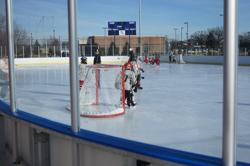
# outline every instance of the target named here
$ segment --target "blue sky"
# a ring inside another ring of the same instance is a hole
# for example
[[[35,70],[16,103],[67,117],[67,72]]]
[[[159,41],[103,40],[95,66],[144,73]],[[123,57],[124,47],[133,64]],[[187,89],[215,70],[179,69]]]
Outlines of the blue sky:
[[[222,26],[223,22],[223,18],[219,15],[223,12],[223,0],[142,0],[142,35],[167,35],[173,38],[174,36],[174,32],[173,28],[179,28],[177,38],[180,38],[180,30],[181,26],[185,27],[184,31],[186,32],[186,27],[183,23],[188,20],[190,33],[201,30],[217,26]],[[14,18],[16,22],[28,31],[33,33],[34,36],[42,38],[52,34],[54,27],[56,30],[56,35],[59,36],[67,37],[67,0],[13,0],[14,10]],[[77,0],[78,12],[78,37],[93,35],[103,35],[104,33],[102,27],[107,26],[108,21],[138,21],[138,16],[139,0],[94,0],[90,1],[84,0]],[[250,17],[250,0],[239,0],[239,32],[245,32],[250,31],[250,21],[248,21]],[[0,6],[1,14],[3,11],[2,6],[4,0],[0,0]]]

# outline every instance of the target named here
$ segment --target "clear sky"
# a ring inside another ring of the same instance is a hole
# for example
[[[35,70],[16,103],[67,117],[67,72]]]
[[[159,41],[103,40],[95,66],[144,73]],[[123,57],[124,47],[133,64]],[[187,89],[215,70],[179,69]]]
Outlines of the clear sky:
[[[223,0],[142,0],[142,35],[167,35],[172,38],[174,37],[174,28],[178,28],[177,38],[180,38],[180,30],[182,26],[185,28],[183,33],[187,32],[184,24],[185,20],[189,22],[189,27],[190,33],[201,30],[205,30],[212,27],[222,26],[223,22],[223,18],[219,15],[223,13]],[[14,20],[29,32],[33,32],[33,36],[42,38],[52,34],[54,28],[57,36],[67,37],[67,0],[13,0],[14,12]],[[94,0],[90,1],[84,0],[77,0],[78,14],[78,36],[80,37],[92,35],[103,35],[104,33],[103,27],[107,26],[107,21],[137,21],[137,26],[138,28],[139,4],[139,0]],[[239,32],[245,32],[250,31],[250,9],[250,0],[239,0]],[[0,8],[2,14],[3,10],[3,0],[0,0]]]

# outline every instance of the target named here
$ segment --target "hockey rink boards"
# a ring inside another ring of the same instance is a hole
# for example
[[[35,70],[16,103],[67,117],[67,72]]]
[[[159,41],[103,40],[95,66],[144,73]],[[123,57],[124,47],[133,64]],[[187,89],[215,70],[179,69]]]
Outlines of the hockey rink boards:
[[[145,73],[142,75],[146,78],[142,80],[143,90],[138,90],[136,97],[137,104],[135,108],[127,109],[124,115],[111,118],[101,118],[97,119],[87,118],[81,118],[81,127],[85,129],[105,134],[140,142],[191,152],[212,156],[221,157],[222,129],[222,121],[223,67],[219,65],[203,65],[181,64],[161,64],[160,66],[150,65],[144,66]],[[69,66],[65,65],[47,65],[49,66],[23,67],[17,67],[16,72],[17,109],[27,112],[58,122],[70,125],[70,112],[64,108],[70,101],[69,90]],[[250,132],[249,128],[250,124],[250,90],[249,86],[250,78],[250,67],[239,67],[238,74],[238,141],[238,160],[246,162],[250,162]]]

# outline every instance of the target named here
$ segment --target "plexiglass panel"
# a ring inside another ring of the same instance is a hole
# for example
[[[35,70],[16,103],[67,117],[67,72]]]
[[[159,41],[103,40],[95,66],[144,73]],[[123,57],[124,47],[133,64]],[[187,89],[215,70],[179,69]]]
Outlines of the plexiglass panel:
[[[66,105],[70,102],[69,81],[69,68],[68,49],[68,37],[67,14],[67,0],[62,1],[27,1],[23,2],[19,1],[13,1],[14,11],[15,33],[15,53],[16,57],[15,61],[16,85],[16,101],[18,109],[41,117],[65,124],[70,125],[70,112],[66,110]]]
[[[246,18],[250,17],[250,14],[248,6],[250,5],[249,1],[240,0],[238,3],[239,8],[238,9],[238,15],[239,41],[239,63],[245,66],[240,66],[238,69],[238,94],[237,98],[238,102],[237,109],[237,130],[238,128],[237,135],[237,160],[240,161],[244,161],[248,163],[250,163],[250,158],[249,160],[250,152],[250,132],[248,129],[250,125],[250,120],[249,122],[250,114],[250,104],[249,100],[250,94],[249,84],[250,80],[250,64],[250,28],[249,24],[245,22]]]
[[[146,78],[140,81],[142,88],[134,92],[136,107],[125,107],[126,110],[124,115],[112,118],[104,118],[100,119],[88,118],[81,118],[81,124],[82,128],[119,137],[169,148],[213,156],[221,158],[222,144],[222,119],[223,69],[222,65],[209,65],[206,63],[222,63],[223,47],[223,17],[219,16],[223,13],[223,1],[141,1],[141,7],[139,1],[126,1],[126,3],[110,0],[103,2],[101,0],[93,2],[81,1],[78,5],[79,10],[85,2],[88,4],[88,9],[79,11],[79,17],[84,19],[78,20],[80,25],[79,31],[86,41],[84,56],[94,56],[98,50],[102,58],[102,63],[106,62],[106,55],[111,56],[126,57],[129,53],[129,47],[131,47],[139,62],[145,72],[141,72],[141,76]],[[136,22],[136,35],[125,33],[134,27],[127,25],[126,21],[129,22]],[[157,58],[160,57],[161,63],[157,66]],[[206,20],[201,26],[201,20]],[[205,63],[203,64],[189,64],[191,63]]]
[[[1,0],[0,3],[0,100],[9,103],[9,75],[8,60],[7,41],[6,22],[5,8],[5,4],[3,0]]]

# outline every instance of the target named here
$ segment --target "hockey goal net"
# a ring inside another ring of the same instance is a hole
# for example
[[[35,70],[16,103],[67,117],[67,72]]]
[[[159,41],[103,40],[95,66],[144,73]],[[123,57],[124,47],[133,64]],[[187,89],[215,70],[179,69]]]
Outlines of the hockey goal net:
[[[85,117],[96,118],[111,117],[120,115],[125,113],[124,100],[125,100],[124,89],[124,70],[123,66],[119,65],[82,65],[81,63],[79,72],[80,86],[80,112],[81,116]]]

